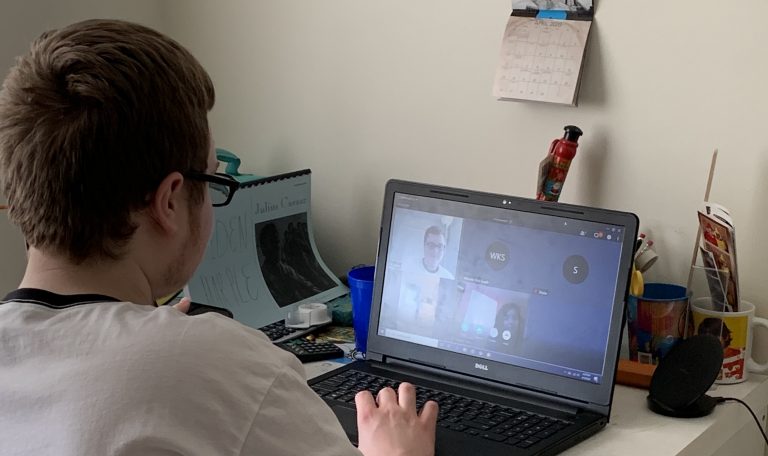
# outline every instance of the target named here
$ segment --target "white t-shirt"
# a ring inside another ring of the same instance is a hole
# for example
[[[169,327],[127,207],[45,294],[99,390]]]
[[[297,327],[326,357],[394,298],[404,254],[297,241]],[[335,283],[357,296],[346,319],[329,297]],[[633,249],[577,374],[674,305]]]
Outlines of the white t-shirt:
[[[294,356],[274,346],[264,334],[216,313],[188,316],[170,307],[157,308],[121,302],[105,302],[110,298],[96,295],[62,296],[38,290],[18,290],[0,305],[0,451],[1,455],[205,455],[360,455],[359,451],[351,445],[332,411],[306,384],[303,368]]]
[[[453,280],[454,276],[451,272],[441,265],[438,265],[437,271],[429,271],[424,265],[422,256],[408,258],[404,263],[402,267],[404,271],[425,276],[449,279]]]

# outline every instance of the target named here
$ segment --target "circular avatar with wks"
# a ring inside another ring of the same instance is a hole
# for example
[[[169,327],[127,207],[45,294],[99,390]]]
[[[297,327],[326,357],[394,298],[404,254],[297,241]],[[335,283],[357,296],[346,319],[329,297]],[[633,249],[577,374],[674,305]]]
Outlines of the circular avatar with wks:
[[[489,245],[486,251],[486,262],[493,270],[497,271],[503,269],[508,263],[510,255],[508,246],[502,242],[496,241]]]

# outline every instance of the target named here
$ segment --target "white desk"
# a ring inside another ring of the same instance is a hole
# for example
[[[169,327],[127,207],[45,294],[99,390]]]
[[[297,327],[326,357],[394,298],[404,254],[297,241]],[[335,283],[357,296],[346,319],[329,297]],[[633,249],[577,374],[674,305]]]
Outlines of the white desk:
[[[674,419],[655,414],[646,408],[647,391],[618,385],[615,390],[611,419],[607,427],[592,437],[563,453],[564,456],[665,456],[669,455],[690,456],[712,455],[721,456],[768,456],[764,442],[750,414],[740,403],[728,402],[718,405],[711,416],[694,419]],[[747,402],[765,425],[766,408],[768,404],[768,377],[751,374],[749,381],[735,385],[717,385],[709,394],[713,396],[735,397]],[[337,363],[323,361],[305,365],[308,377],[313,377],[341,366]]]
[[[586,455],[594,456],[639,455],[681,455],[720,455],[765,456],[765,444],[753,419],[745,407],[738,403],[728,402],[718,405],[713,413],[707,417],[692,419],[674,419],[655,414],[646,408],[647,391],[618,385],[615,389],[611,420],[605,429],[562,454],[567,456]],[[751,374],[749,381],[735,385],[719,385],[708,393],[713,396],[736,397],[748,403],[765,425],[766,406],[768,402],[768,377]]]

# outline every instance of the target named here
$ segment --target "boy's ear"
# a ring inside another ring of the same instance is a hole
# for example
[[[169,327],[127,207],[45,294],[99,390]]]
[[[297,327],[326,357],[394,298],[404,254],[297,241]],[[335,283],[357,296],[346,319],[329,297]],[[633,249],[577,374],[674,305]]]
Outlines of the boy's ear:
[[[183,190],[184,177],[178,172],[172,172],[161,181],[151,198],[149,208],[149,215],[162,230],[170,234],[175,233],[180,228],[180,223],[185,223],[179,218],[183,206],[182,202],[185,197]]]

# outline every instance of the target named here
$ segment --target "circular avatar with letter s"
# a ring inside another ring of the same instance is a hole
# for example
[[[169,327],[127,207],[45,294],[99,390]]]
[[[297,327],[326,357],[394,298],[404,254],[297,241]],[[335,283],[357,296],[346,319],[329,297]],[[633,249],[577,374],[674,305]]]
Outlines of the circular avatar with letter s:
[[[569,282],[575,284],[580,284],[588,277],[589,271],[589,266],[586,259],[580,255],[572,255],[567,258],[563,264],[562,272],[565,279]]]

